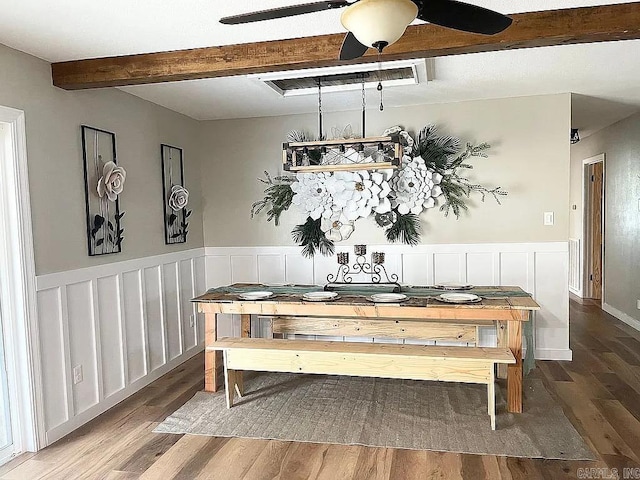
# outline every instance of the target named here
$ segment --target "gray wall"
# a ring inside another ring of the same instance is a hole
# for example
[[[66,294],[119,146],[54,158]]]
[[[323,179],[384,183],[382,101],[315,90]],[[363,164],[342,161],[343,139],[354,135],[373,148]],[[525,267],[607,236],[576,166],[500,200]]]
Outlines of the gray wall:
[[[571,213],[571,236],[582,239],[583,234],[581,169],[583,160],[605,152],[605,246],[604,269],[604,302],[634,319],[640,320],[640,312],[636,307],[636,302],[640,295],[640,114],[636,114],[588,137],[571,148],[571,203],[576,205],[577,209]]]
[[[0,45],[0,105],[24,110],[26,119],[28,160],[37,274],[39,275],[199,247],[203,245],[200,184],[199,175],[198,122],[115,89],[74,92],[67,92],[52,86],[50,66],[47,62]],[[122,254],[93,257],[87,256],[84,187],[80,127],[82,123],[116,133],[118,161],[128,172],[125,189],[121,197],[121,210],[126,212],[123,222],[125,237]],[[193,211],[188,243],[170,246],[164,245],[160,151],[161,142],[184,147],[186,185],[191,193],[191,207]]]
[[[570,94],[564,94],[396,108],[387,107],[382,114],[373,106],[368,113],[368,136],[380,134],[388,127],[398,123],[414,133],[430,122],[439,125],[442,132],[458,136],[465,142],[489,142],[492,146],[487,159],[478,158],[473,161],[475,168],[469,177],[475,182],[501,186],[510,193],[500,207],[490,198],[482,205],[477,196],[472,199],[470,212],[457,220],[453,216],[446,218],[435,208],[423,214],[423,243],[463,243],[568,241],[569,164]],[[318,131],[316,115],[293,115],[279,117],[203,122],[202,127],[202,173],[205,245],[212,246],[292,245],[290,233],[293,226],[305,220],[294,207],[283,215],[281,226],[277,228],[262,217],[251,220],[249,214],[252,202],[262,198],[263,184],[255,180],[266,170],[273,174],[278,173],[281,165],[281,144],[291,129],[305,129],[314,134]],[[376,226],[372,218],[356,221],[356,231],[345,244],[362,243],[385,244],[384,231]],[[352,125],[355,132],[361,131],[359,112],[326,114],[325,127],[330,133],[332,126]],[[555,211],[555,226],[543,226],[544,211]]]

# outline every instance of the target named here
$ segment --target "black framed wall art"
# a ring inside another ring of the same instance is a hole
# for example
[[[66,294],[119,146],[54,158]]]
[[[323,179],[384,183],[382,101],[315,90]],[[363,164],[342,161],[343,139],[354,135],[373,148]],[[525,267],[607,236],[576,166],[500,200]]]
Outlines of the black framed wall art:
[[[181,148],[172,146],[162,143],[161,148],[163,190],[163,205],[165,240],[166,244],[184,243],[187,241],[188,229],[188,219],[191,214],[187,207],[189,199],[189,193],[184,184],[184,174],[183,151]]]
[[[122,219],[124,212],[120,212],[119,196],[123,192],[126,173],[124,169],[117,164],[116,145],[116,138],[114,133],[83,125],[81,127],[84,173],[86,208],[88,255],[93,256],[118,253],[122,251],[123,234]]]

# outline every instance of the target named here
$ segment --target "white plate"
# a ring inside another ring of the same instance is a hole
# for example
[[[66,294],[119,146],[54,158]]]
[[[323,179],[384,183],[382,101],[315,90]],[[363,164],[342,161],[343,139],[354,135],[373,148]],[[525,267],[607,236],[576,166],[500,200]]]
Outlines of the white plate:
[[[476,303],[482,300],[479,296],[471,294],[459,293],[446,293],[438,296],[437,299],[444,302],[449,303]]]
[[[393,293],[382,293],[378,294],[374,294],[367,298],[374,303],[394,303],[403,301],[407,299],[407,296],[403,294]]]
[[[334,300],[338,298],[338,293],[334,292],[322,291],[315,292],[310,292],[303,294],[303,300],[320,302],[325,301],[329,301]]]
[[[246,292],[238,295],[240,299],[247,300],[263,300],[269,298],[273,296],[273,292],[267,291],[249,291],[251,292]]]
[[[435,288],[446,290],[468,290],[474,287],[472,286],[474,285],[464,283],[452,282],[444,282],[435,285]]]

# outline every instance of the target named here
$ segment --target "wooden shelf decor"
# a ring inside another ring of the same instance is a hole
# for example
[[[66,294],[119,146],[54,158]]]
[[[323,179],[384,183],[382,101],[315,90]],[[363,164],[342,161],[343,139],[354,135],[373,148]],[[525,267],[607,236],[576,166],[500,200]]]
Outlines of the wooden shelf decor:
[[[304,173],[391,169],[399,168],[403,154],[403,149],[398,134],[392,136],[303,142],[291,142],[283,144],[283,167],[285,171]]]

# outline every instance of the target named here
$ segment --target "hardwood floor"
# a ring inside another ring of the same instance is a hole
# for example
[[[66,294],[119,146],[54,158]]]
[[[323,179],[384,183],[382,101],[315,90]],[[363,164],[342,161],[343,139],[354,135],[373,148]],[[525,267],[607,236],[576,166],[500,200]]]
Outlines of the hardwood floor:
[[[574,362],[539,362],[535,375],[540,376],[565,410],[568,417],[601,459],[596,462],[570,462],[349,446],[159,434],[150,433],[155,426],[203,387],[203,355],[197,356],[67,437],[38,453],[22,455],[0,469],[0,479],[163,479],[367,479],[511,479],[560,479],[577,478],[578,468],[616,468],[622,479],[624,467],[640,468],[640,333],[615,319],[594,306],[571,302],[571,344]]]

